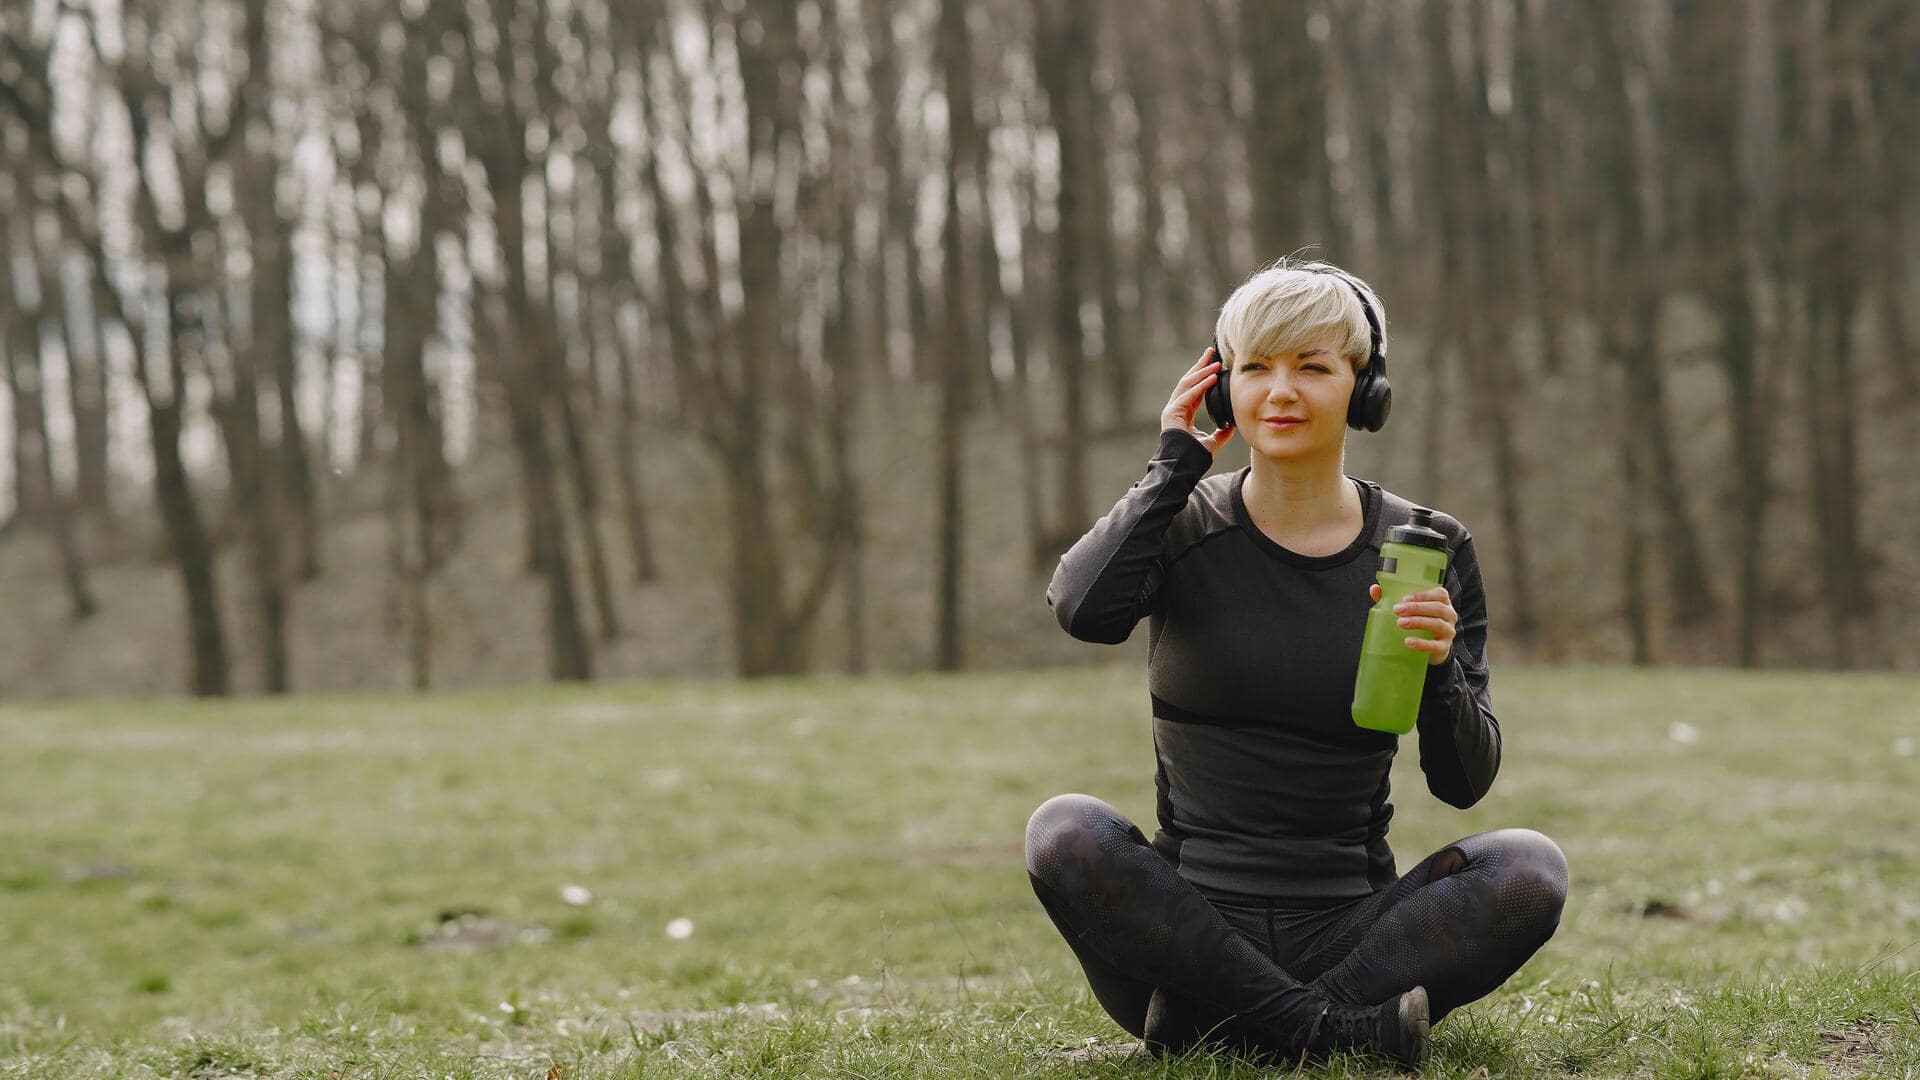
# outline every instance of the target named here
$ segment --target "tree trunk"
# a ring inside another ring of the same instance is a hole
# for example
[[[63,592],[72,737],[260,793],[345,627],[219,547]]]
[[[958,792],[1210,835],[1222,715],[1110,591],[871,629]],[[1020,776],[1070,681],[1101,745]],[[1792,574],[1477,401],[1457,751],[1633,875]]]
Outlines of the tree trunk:
[[[958,670],[962,664],[962,591],[965,516],[963,487],[964,421],[968,408],[969,374],[977,356],[971,271],[967,257],[963,205],[976,202],[977,184],[985,180],[977,170],[980,160],[972,101],[973,86],[966,0],[943,0],[940,12],[939,39],[948,117],[948,173],[942,241],[944,260],[944,349],[937,436],[939,447],[939,502],[936,528],[939,550],[937,575],[935,667],[944,671]]]
[[[221,696],[229,692],[227,651],[221,621],[213,550],[200,517],[180,451],[185,370],[180,353],[201,337],[186,289],[170,279],[166,293],[173,339],[164,347],[171,368],[166,391],[159,392],[145,371],[147,350],[143,347],[135,361],[148,407],[149,428],[153,446],[156,490],[168,541],[186,591],[192,660],[191,691],[198,696]]]
[[[10,285],[13,303],[0,296],[0,359],[6,363],[8,386],[14,405],[16,424],[15,489],[20,491],[28,479],[37,484],[44,499],[40,513],[52,537],[75,621],[82,620],[98,611],[73,531],[70,513],[59,490],[52,466],[52,446],[46,421],[46,373],[41,324],[49,298],[42,260],[36,256],[21,257],[8,235],[6,216],[17,214],[20,221],[30,221],[32,216],[0,203],[0,251],[16,255],[11,261],[16,271],[26,264],[28,277],[15,277]]]
[[[635,357],[630,356],[619,328],[619,303],[631,291],[631,239],[619,223],[615,178],[609,170],[597,174],[602,282],[593,290],[595,309],[589,320],[593,328],[589,346],[597,356],[605,350],[615,366],[614,378],[619,406],[612,419],[615,469],[634,581],[641,585],[659,579],[660,570],[652,539],[652,529],[638,469],[638,449],[635,436],[640,417],[638,394],[634,376]],[[649,149],[649,157],[658,150]]]
[[[1266,263],[1306,245],[1326,241],[1325,222],[1315,220],[1325,183],[1325,119],[1319,89],[1323,84],[1318,48],[1309,38],[1309,0],[1266,0],[1241,5],[1241,40],[1252,81],[1254,107],[1247,116],[1248,175],[1254,177],[1253,228],[1257,262]]]
[[[1664,375],[1659,351],[1657,298],[1643,286],[1632,305],[1636,339],[1620,356],[1627,366],[1627,395],[1623,400],[1633,404],[1623,412],[1647,444],[1647,459],[1655,504],[1658,509],[1674,620],[1678,626],[1691,626],[1715,617],[1719,605],[1711,590],[1700,543],[1687,506],[1687,497],[1667,415]]]
[[[1060,373],[1061,411],[1064,422],[1058,434],[1060,457],[1059,517],[1052,532],[1052,550],[1061,551],[1090,524],[1090,496],[1086,462],[1087,425],[1084,382],[1085,358],[1080,312],[1084,291],[1083,258],[1092,251],[1094,223],[1085,193],[1093,166],[1085,136],[1091,124],[1091,13],[1087,0],[1066,0],[1045,10],[1036,48],[1051,124],[1059,141],[1058,228],[1055,240],[1053,327],[1055,369]]]
[[[70,281],[63,272],[54,275],[67,299],[61,325],[67,348],[76,472],[75,499],[77,509],[110,515],[112,511],[109,471],[108,384],[104,342],[100,336],[101,314],[88,280]],[[60,259],[49,265],[60,268]]]
[[[280,238],[280,254],[266,266],[255,270],[269,279],[256,287],[266,290],[257,294],[272,311],[289,313],[280,321],[283,328],[264,357],[272,366],[278,406],[279,431],[277,461],[286,498],[288,525],[293,539],[295,571],[301,581],[316,581],[323,571],[321,548],[323,529],[309,443],[296,403],[299,369],[290,325],[292,264],[285,251],[286,237]],[[332,398],[331,380],[323,389],[326,400]]]
[[[1643,524],[1645,499],[1640,461],[1642,453],[1640,435],[1630,417],[1622,416],[1616,422],[1617,442],[1623,497],[1618,518],[1622,532],[1622,608],[1629,636],[1632,663],[1641,667],[1655,664],[1652,623],[1646,598],[1646,543]],[[1607,321],[1608,352],[1616,356],[1637,346],[1621,348],[1611,320]],[[1631,380],[1622,377],[1623,393],[1632,394],[1624,386]],[[1626,365],[1616,365],[1625,376]]]
[[[600,528],[601,524],[599,483],[589,444],[581,428],[574,399],[576,390],[563,354],[564,346],[556,340],[548,343],[551,362],[549,375],[555,382],[552,392],[566,454],[566,461],[578,502],[582,537],[586,551],[588,571],[602,640],[615,641],[621,633],[616,597]]]
[[[1852,328],[1862,282],[1861,257],[1851,217],[1808,214],[1800,221],[1802,250],[1806,253],[1807,337],[1801,364],[1813,520],[1834,668],[1856,666],[1853,620],[1871,614],[1876,604],[1866,578],[1872,555],[1863,543],[1859,511]],[[1838,40],[1836,13],[1822,3],[1806,8],[1801,43],[1804,142],[1821,164],[1804,163],[1799,182],[1818,206],[1856,206],[1863,195],[1856,172],[1864,166],[1857,122],[1845,88],[1855,61],[1843,50],[1836,65],[1826,50]]]
[[[1517,442],[1511,410],[1514,399],[1503,389],[1517,384],[1509,358],[1511,345],[1499,319],[1489,322],[1488,349],[1480,351],[1475,360],[1492,363],[1474,391],[1492,448],[1498,510],[1502,529],[1515,634],[1530,638],[1539,628],[1532,573],[1531,549],[1522,514],[1525,471]],[[1468,364],[1469,372],[1476,370],[1478,364]]]
[[[767,182],[754,185],[739,206],[739,275],[744,302],[727,429],[720,433],[721,463],[726,475],[733,547],[732,572],[737,657],[742,676],[795,673],[807,666],[806,631],[815,612],[805,599],[790,611],[786,606],[782,548],[791,541],[775,533],[767,470],[761,452],[773,419],[768,413],[770,365],[782,361],[780,381],[804,379],[797,367],[783,363],[789,352],[781,337],[783,225],[776,217],[776,193],[786,181],[783,150],[797,128],[797,28],[792,9],[778,0],[755,0],[744,17],[757,27],[752,44],[742,48],[740,65],[754,168],[768,173]],[[831,562],[832,552],[823,545],[821,560]]]
[[[502,367],[514,443],[519,456],[536,550],[543,560],[537,571],[546,582],[549,671],[554,679],[584,681],[591,678],[591,651],[581,623],[558,490],[561,478],[554,464],[545,428],[543,395],[536,372],[528,370],[528,360],[496,356],[496,363]],[[514,334],[513,329],[524,325],[534,317],[526,308],[506,316],[511,327],[502,327],[504,343],[525,358],[535,341]]]
[[[246,310],[248,335],[230,348],[231,382],[228,395],[216,405],[227,444],[233,496],[242,519],[260,642],[261,686],[269,694],[287,693],[292,687],[288,635],[291,602],[283,564],[281,492],[272,481],[279,454],[263,430],[259,405],[262,375],[274,369],[291,346],[291,269],[286,225],[280,220],[275,202],[276,173],[270,111],[271,73],[266,0],[247,0],[245,34],[250,66],[239,96],[240,122],[251,127],[259,141],[241,156],[235,193],[245,225],[253,270]]]

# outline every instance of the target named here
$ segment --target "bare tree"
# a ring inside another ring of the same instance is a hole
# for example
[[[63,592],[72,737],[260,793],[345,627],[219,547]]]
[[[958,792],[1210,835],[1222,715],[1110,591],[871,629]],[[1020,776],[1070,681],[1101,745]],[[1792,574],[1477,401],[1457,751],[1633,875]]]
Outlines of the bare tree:
[[[45,392],[48,359],[45,344],[54,331],[53,292],[47,268],[59,252],[55,223],[28,200],[38,176],[32,155],[21,153],[22,166],[11,176],[0,176],[0,265],[10,266],[11,272],[0,276],[6,287],[0,290],[0,359],[5,362],[8,388],[14,404],[16,471],[30,477],[42,500],[39,509],[52,538],[66,588],[72,617],[77,621],[93,615],[98,609],[74,532],[71,511],[55,477]],[[25,150],[26,139],[11,123],[0,126],[0,140]],[[18,233],[39,232],[40,238]]]

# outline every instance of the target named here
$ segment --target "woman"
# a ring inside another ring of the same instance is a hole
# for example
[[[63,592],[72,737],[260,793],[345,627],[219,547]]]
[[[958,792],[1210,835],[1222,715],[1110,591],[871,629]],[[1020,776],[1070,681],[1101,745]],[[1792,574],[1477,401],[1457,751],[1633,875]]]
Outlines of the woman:
[[[1536,831],[1507,829],[1464,837],[1398,875],[1387,843],[1388,775],[1398,738],[1355,726],[1349,712],[1381,544],[1389,528],[1410,520],[1410,502],[1342,471],[1346,425],[1377,431],[1384,409],[1384,313],[1369,287],[1331,265],[1281,262],[1245,282],[1222,307],[1212,347],[1179,380],[1162,416],[1161,444],[1144,477],[1063,556],[1046,595],[1064,629],[1079,639],[1116,644],[1147,616],[1159,827],[1152,841],[1112,806],[1084,794],[1059,795],[1040,806],[1026,828],[1026,864],[1036,894],[1082,964],[1097,999],[1119,1024],[1157,1053],[1208,1043],[1296,1058],[1340,1049],[1375,1052],[1408,1066],[1425,1061],[1429,1024],[1502,984],[1553,934],[1564,903],[1567,865],[1557,845]],[[1500,732],[1488,695],[1485,604],[1473,538],[1455,518],[1434,514],[1451,550],[1444,585],[1410,595],[1398,609],[1408,646],[1429,659],[1417,727],[1420,763],[1434,795],[1463,810],[1485,795],[1499,766]],[[1204,435],[1193,418],[1209,388],[1225,379],[1232,423]],[[1214,455],[1238,430],[1252,447],[1250,467],[1204,479]]]

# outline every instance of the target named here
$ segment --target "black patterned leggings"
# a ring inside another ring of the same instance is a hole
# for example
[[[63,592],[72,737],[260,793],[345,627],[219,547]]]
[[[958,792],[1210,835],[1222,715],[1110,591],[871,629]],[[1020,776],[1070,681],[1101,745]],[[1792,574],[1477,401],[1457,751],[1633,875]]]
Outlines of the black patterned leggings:
[[[1299,911],[1255,898],[1206,897],[1186,881],[1127,817],[1097,798],[1070,793],[1048,800],[1031,816],[1025,836],[1026,863],[1034,891],[1080,961],[1100,1005],[1126,1030],[1156,1049],[1181,1050],[1205,1041],[1292,1054],[1328,1003],[1376,1004],[1419,985],[1427,988],[1433,1021],[1497,988],[1548,940],[1558,925],[1567,889],[1566,859],[1551,839],[1528,829],[1505,829],[1468,836],[1430,855],[1391,885],[1368,896],[1321,910]]]

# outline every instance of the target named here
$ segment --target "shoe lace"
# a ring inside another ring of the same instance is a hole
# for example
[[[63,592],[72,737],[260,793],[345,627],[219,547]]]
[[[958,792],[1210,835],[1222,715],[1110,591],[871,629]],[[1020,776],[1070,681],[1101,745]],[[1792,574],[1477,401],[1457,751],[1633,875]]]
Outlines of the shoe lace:
[[[1378,1007],[1363,1007],[1336,1005],[1330,1005],[1322,1020],[1319,1041],[1328,1049],[1371,1047],[1378,1043]]]

